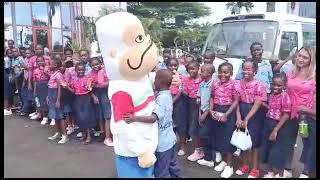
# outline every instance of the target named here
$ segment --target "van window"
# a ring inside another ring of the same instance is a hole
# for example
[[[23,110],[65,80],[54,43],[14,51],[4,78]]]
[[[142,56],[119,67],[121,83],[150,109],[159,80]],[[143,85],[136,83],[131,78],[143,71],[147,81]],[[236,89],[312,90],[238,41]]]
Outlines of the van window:
[[[303,46],[316,46],[316,26],[311,24],[302,24],[303,40]]]
[[[297,32],[287,32],[285,31],[282,33],[281,40],[279,55],[279,58],[282,60],[286,59],[288,56],[290,52],[294,47],[298,47],[298,43]]]

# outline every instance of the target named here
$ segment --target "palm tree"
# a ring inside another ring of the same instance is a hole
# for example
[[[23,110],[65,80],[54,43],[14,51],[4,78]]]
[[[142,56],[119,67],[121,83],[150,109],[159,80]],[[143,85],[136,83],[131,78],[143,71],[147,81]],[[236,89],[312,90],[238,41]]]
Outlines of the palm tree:
[[[230,9],[231,10],[231,14],[233,15],[238,14],[240,14],[240,10],[244,7],[248,13],[249,12],[250,12],[254,6],[252,2],[230,2],[226,4],[226,9]]]
[[[52,18],[55,14],[55,8],[60,6],[60,2],[48,2],[49,6],[50,12],[49,16],[50,24],[52,24]]]

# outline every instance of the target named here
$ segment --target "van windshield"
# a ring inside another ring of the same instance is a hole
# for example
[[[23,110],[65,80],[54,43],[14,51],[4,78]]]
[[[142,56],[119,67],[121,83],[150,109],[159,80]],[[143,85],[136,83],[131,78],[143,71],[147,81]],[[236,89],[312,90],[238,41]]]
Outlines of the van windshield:
[[[212,28],[209,34],[206,42],[203,49],[203,54],[207,51],[214,51],[219,58],[219,55],[225,57],[236,57],[240,58],[251,57],[250,50],[250,45],[254,42],[260,42],[263,46],[264,51],[263,58],[268,59],[272,59],[275,43],[276,38],[276,34],[278,27],[278,23],[274,21],[258,21],[247,21],[227,22],[215,24]]]

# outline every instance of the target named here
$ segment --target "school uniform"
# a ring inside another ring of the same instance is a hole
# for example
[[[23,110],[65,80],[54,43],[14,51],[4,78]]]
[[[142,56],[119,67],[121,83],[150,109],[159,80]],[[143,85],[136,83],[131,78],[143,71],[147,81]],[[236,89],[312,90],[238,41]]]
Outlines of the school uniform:
[[[40,106],[39,108],[44,111],[48,111],[47,99],[46,99],[48,95],[48,82],[50,77],[50,71],[48,66],[45,66],[43,70],[41,70],[38,68],[36,68],[33,72],[33,80],[35,83],[36,93],[35,93],[37,98],[39,99]]]
[[[186,112],[187,112],[186,107],[186,98],[182,93],[181,95],[181,90],[182,86],[176,86],[171,85],[169,89],[172,96],[173,97],[180,95],[180,96],[173,105],[173,112],[172,116],[173,120],[173,126],[174,128],[178,134],[187,134],[187,121],[186,123],[187,119]],[[186,128],[183,128],[184,127]]]
[[[286,122],[278,132],[277,136],[275,141],[270,141],[269,138],[272,132],[277,125],[280,121],[284,113],[290,113],[291,109],[291,103],[289,95],[284,91],[279,94],[275,95],[271,94],[269,105],[269,109],[266,115],[267,117],[264,122],[264,128],[262,144],[260,148],[260,153],[262,162],[270,165],[277,168],[285,168],[286,156],[288,151],[286,139],[287,133],[287,128],[283,128],[287,126]]]
[[[291,121],[288,122],[288,136],[287,140],[289,149],[289,151],[287,155],[286,167],[287,169],[291,169],[292,162],[294,151],[294,145],[295,145],[298,132],[299,123],[298,118],[298,106],[302,105],[307,106],[308,106],[308,99],[310,98],[310,94],[311,90],[313,90],[316,85],[315,77],[309,80],[304,80],[304,76],[302,73],[301,75],[297,77],[293,77],[293,73],[294,69],[288,73],[287,76],[288,81],[287,82],[287,88],[290,99],[292,104],[291,109],[291,116],[290,114]]]
[[[235,124],[236,120],[236,113],[235,115],[236,110],[233,110],[231,114],[227,117],[227,121],[225,122],[219,122],[215,120],[214,121],[214,128],[212,132],[214,137],[214,149],[222,153],[228,153],[232,154],[236,149],[237,148],[230,143],[233,132],[236,128]],[[219,79],[217,79],[213,81],[212,88],[212,94],[214,106],[213,110],[219,112],[224,113],[228,111],[233,102],[233,98],[239,94],[236,91],[235,85],[235,81],[234,80],[230,80],[226,82],[222,83]]]
[[[8,75],[5,71],[4,69],[4,100],[9,100],[10,96],[9,81],[9,76]]]
[[[29,74],[28,70],[24,70],[23,74],[24,80],[24,87],[23,85],[21,91],[21,95],[23,103],[23,104],[21,112],[28,113],[29,113],[32,107],[32,105],[34,101],[34,96],[32,88],[30,91],[28,88],[28,82]],[[27,67],[29,62],[29,61],[26,57],[24,62]]]
[[[267,100],[266,86],[262,83],[256,80],[251,80],[253,81],[248,82],[244,80],[239,80],[241,81],[236,81],[236,90],[240,97],[240,102],[239,104],[240,108],[240,112],[242,119],[244,119],[253,107],[255,100],[259,99],[266,102]],[[252,148],[257,148],[260,146],[263,133],[263,122],[265,118],[265,114],[262,113],[264,112],[260,107],[259,110],[255,113],[251,119],[249,119],[247,127],[252,141]]]
[[[28,60],[28,65],[30,70],[33,71],[37,68],[37,63],[36,61],[37,57],[36,55],[32,57],[31,57],[29,61]],[[50,64],[50,57],[48,56],[42,56],[44,60],[46,66],[49,66]]]
[[[13,78],[17,79],[17,87],[16,87],[14,82],[13,87],[15,87],[16,90],[18,90],[18,95],[21,101],[23,98],[21,92],[23,77],[23,71],[21,69],[21,65],[25,64],[24,63],[24,58],[23,60],[22,56],[17,56],[19,57],[13,57],[11,60],[11,65]]]
[[[61,88],[61,94],[62,92],[61,98],[62,96],[61,101],[63,105],[63,110],[64,116],[72,115],[72,104],[74,100],[74,94],[73,94],[68,90],[64,88]],[[71,74],[67,70],[67,68],[63,74],[62,73],[63,79],[63,81],[67,83],[68,84],[70,84],[71,78]]]
[[[78,77],[75,79],[71,80],[70,86],[74,91],[75,97],[73,105],[74,111],[74,115],[76,119],[76,123],[79,127],[80,129],[84,130],[90,128],[92,128],[96,126],[95,114],[94,112],[93,103],[90,94],[89,95],[90,91],[89,92],[88,87],[87,85],[89,80],[90,79],[86,76],[82,77]]]
[[[196,79],[192,79],[189,77],[185,77],[187,78],[182,79],[182,83],[183,87],[188,94],[188,97],[186,98],[187,106],[187,111],[188,115],[187,126],[190,135],[195,137],[199,136],[200,129],[201,127],[198,121],[199,115],[199,105],[196,100],[197,99],[197,95],[199,88],[199,86],[202,80],[200,77]]]
[[[92,71],[90,75],[90,76],[93,80],[93,90],[92,92],[98,97],[99,103],[94,105],[95,112],[95,116],[97,120],[103,120],[103,121],[112,119],[111,118],[111,106],[110,101],[108,97],[108,87],[105,87],[101,86],[101,84],[109,81],[108,77],[105,70],[103,69],[102,69],[97,72]]]
[[[48,82],[48,95],[49,103],[48,101],[49,111],[48,116],[50,119],[54,119],[58,121],[61,120],[63,120],[63,105],[60,100],[60,107],[58,108],[55,106],[58,98],[58,91],[59,81],[63,80],[63,77],[59,70],[54,72],[53,71]],[[61,100],[61,97],[60,98]]]
[[[213,136],[212,132],[214,128],[214,122],[211,117],[210,112],[206,117],[204,121],[202,126],[200,126],[199,136],[202,140],[204,142],[203,149],[204,154],[204,158],[206,161],[210,161],[214,158],[212,156],[213,144],[216,142],[213,140]],[[199,86],[199,90],[197,94],[198,98],[200,98],[200,114],[201,116],[204,112],[209,110],[211,94],[211,91],[212,79],[208,80],[210,81],[202,81]]]
[[[157,95],[156,100],[156,105],[153,113],[157,115],[158,119],[158,144],[155,155],[156,153],[157,160],[155,164],[155,168],[154,173],[156,178],[171,178],[169,177],[177,178],[182,177],[182,174],[176,158],[175,148],[176,140],[176,136],[173,130],[173,122],[172,118],[173,106],[172,98],[169,90],[160,91]]]
[[[266,87],[266,91],[269,95],[271,92],[271,86],[273,75],[272,67],[269,61],[265,60],[263,60],[259,63],[258,64],[258,68],[257,72],[254,77],[254,79],[259,81],[265,85]],[[236,80],[240,80],[244,78],[243,74],[243,70],[241,65],[240,65],[237,73],[235,78]]]

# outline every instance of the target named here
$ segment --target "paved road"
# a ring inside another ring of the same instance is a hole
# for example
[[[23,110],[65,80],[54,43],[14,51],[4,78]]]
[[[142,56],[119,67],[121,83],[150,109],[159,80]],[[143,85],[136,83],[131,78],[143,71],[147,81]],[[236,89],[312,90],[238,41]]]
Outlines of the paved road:
[[[105,177],[112,178],[116,177],[116,172],[113,159],[113,148],[105,146],[102,142],[97,139],[90,145],[83,145],[79,139],[73,134],[70,141],[63,145],[57,144],[57,141],[48,141],[47,136],[52,135],[53,129],[47,125],[42,127],[39,122],[30,120],[25,117],[21,117],[14,115],[4,117],[4,177],[9,178],[94,178]],[[213,168],[203,167],[193,162],[187,161],[185,157],[178,157],[183,170],[185,177],[216,178],[220,177],[218,173],[213,170]],[[294,176],[298,176],[298,173],[301,172],[303,166],[297,160],[301,153],[301,140],[298,138],[298,147],[296,149],[294,161]],[[232,177],[238,177],[236,174]]]

